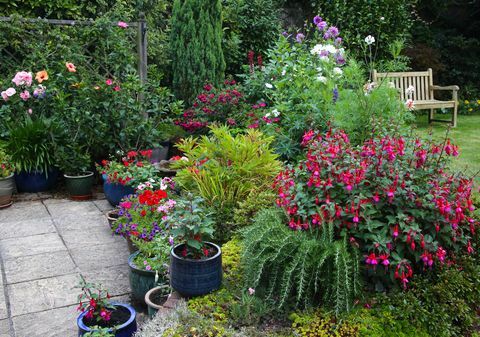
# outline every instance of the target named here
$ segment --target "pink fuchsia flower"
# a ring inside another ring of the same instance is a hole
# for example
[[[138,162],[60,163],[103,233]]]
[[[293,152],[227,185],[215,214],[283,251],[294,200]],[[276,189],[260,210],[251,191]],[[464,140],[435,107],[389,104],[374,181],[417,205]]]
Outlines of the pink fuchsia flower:
[[[124,28],[128,28],[128,24],[125,22],[121,21],[120,20],[117,24],[118,27],[126,29]]]
[[[74,64],[70,62],[66,62],[65,64],[68,71],[71,72],[76,72],[76,66]]]
[[[30,93],[26,90],[20,93],[20,97],[23,101],[27,101],[30,97]]]
[[[21,71],[17,73],[12,80],[13,83],[17,86],[19,86],[24,85],[28,87],[31,86],[32,82],[32,74],[31,72]]]
[[[102,309],[100,313],[100,315],[103,319],[105,321],[109,321],[111,317],[111,312],[108,311],[104,309]]]
[[[249,289],[248,287],[248,291],[249,295],[253,296],[255,293],[255,289],[250,287]]]
[[[112,79],[108,79],[104,82],[107,83],[105,84],[109,86],[113,84],[113,80]]]
[[[119,87],[118,85],[114,87],[113,90],[116,91],[120,91],[120,85]]]
[[[378,261],[375,253],[370,253],[372,254],[368,255],[365,261],[368,264],[373,265],[377,265],[378,263]]]

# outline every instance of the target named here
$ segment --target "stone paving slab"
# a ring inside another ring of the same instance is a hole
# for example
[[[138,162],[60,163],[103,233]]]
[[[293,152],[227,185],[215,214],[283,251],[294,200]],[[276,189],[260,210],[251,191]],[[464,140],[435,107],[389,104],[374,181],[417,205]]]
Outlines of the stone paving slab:
[[[60,234],[68,233],[71,231],[75,231],[88,229],[96,227],[103,228],[109,228],[108,221],[105,216],[100,213],[91,213],[93,214],[84,215],[80,216],[72,214],[65,215],[54,217],[53,221]]]
[[[106,199],[102,200],[94,200],[93,202],[101,212],[105,212],[110,210],[114,208],[113,207]]]
[[[49,252],[53,252],[62,250],[66,250],[66,248],[59,236],[55,233],[44,234],[24,237],[20,238],[13,238],[2,240],[0,242],[0,251],[4,260],[6,260],[23,256],[29,256]]]
[[[8,314],[6,304],[4,290],[3,286],[4,284],[2,273],[0,273],[0,286],[1,284],[0,291],[0,320],[2,320],[8,318]],[[1,333],[1,329],[0,327],[0,331]]]
[[[18,316],[13,318],[14,329],[17,337],[76,337],[78,332],[76,324],[76,319],[78,314],[76,310],[76,305],[66,307],[53,309],[36,313],[29,314]]]
[[[70,249],[81,247],[85,247],[84,248],[97,245],[109,245],[114,244],[117,242],[121,242],[124,240],[117,236],[113,236],[109,226],[104,227],[98,227],[90,228],[86,230],[75,230],[69,231],[62,233],[62,237],[67,247]]]
[[[0,337],[10,337],[9,328],[9,323],[7,319],[3,319],[1,320],[0,321]],[[20,337],[20,335],[19,335],[16,337]]]
[[[56,217],[60,216],[71,215],[76,216],[81,215],[83,216],[87,214],[97,214],[101,213],[94,203],[89,201],[81,202],[72,202],[68,200],[60,200],[52,199],[50,200],[45,200],[44,203],[52,217]]]
[[[80,278],[80,274],[72,274],[68,275],[60,276],[55,277],[7,285],[9,293],[11,307],[12,317],[51,309],[76,304],[79,289],[75,287],[79,284]]]
[[[66,251],[61,251],[45,253],[32,256],[25,256],[7,260],[4,262],[5,266],[5,272],[7,276],[7,284],[17,283],[22,282],[74,273],[77,269],[75,264],[70,256],[69,252],[65,250]]]
[[[87,250],[85,247],[79,247],[71,249],[70,252],[76,265],[79,267],[80,271],[85,272],[94,270],[106,267],[125,264],[128,260],[129,254],[126,242],[124,240],[120,241],[117,241],[113,243],[93,246],[89,246]]]
[[[39,201],[33,201],[30,202],[15,203],[8,208],[1,210],[1,216],[0,220],[3,224],[3,222],[21,221],[44,218],[49,218],[50,216],[45,206]]]
[[[55,227],[51,218],[35,218],[35,219],[5,222],[1,221],[0,232],[0,239],[15,238],[20,238],[28,236],[48,233],[52,233],[56,231]]]
[[[128,264],[122,264],[124,265],[113,266],[82,273],[85,278],[87,282],[100,283],[108,290],[111,296],[116,296],[128,294],[130,293],[129,279],[128,268]]]

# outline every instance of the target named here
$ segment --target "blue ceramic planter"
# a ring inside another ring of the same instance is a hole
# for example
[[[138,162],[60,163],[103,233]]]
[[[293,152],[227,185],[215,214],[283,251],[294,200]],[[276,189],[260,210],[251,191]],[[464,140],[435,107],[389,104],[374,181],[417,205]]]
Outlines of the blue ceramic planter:
[[[132,337],[137,330],[136,317],[136,312],[134,308],[127,304],[112,302],[112,305],[119,307],[123,307],[129,310],[130,314],[129,320],[120,326],[116,327],[115,337]],[[86,313],[85,311],[79,315],[77,319],[78,331],[78,336],[80,337],[87,333],[93,331],[83,323],[83,319]],[[111,329],[108,331],[113,332],[113,330]]]
[[[54,187],[58,177],[59,169],[53,168],[48,171],[48,175],[45,173],[36,171],[28,172],[22,172],[15,174],[15,179],[18,191],[23,192],[33,193],[46,191]]]
[[[106,198],[112,206],[117,206],[120,202],[122,198],[126,196],[134,193],[134,189],[132,187],[118,184],[114,183],[109,183],[105,180],[103,187],[104,193]]]
[[[220,247],[212,243],[206,243],[215,248],[218,252],[213,256],[204,260],[200,260],[186,259],[179,256],[176,253],[183,244],[175,246],[171,251],[171,260],[170,273],[171,287],[183,296],[188,297],[204,295],[220,288],[222,281],[222,260]]]
[[[145,303],[145,296],[147,292],[155,286],[155,271],[148,271],[137,268],[133,262],[133,260],[140,252],[136,252],[131,254],[128,260],[129,267],[129,279],[130,285],[134,299],[140,302]]]

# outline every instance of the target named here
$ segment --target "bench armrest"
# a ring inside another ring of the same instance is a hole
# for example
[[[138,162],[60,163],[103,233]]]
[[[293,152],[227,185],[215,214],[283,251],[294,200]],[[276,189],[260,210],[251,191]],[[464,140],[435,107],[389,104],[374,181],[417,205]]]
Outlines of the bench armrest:
[[[429,89],[434,90],[450,90],[457,91],[459,90],[459,86],[455,85],[447,86],[443,86],[433,85],[429,87],[431,88]]]

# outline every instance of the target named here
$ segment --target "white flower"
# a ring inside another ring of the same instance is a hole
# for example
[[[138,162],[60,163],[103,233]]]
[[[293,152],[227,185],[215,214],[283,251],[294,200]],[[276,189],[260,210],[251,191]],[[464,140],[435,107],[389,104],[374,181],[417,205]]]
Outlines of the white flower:
[[[273,85],[269,83],[265,83],[265,85],[268,89],[272,89],[273,87]]]
[[[386,19],[382,16],[381,18],[380,16],[380,20],[383,21]]]
[[[405,93],[407,97],[410,97],[415,91],[415,87],[411,85],[406,89]]]
[[[312,55],[326,56],[329,54],[335,54],[338,50],[336,47],[330,44],[323,45],[321,44],[317,44],[310,51]]]
[[[275,108],[272,112],[272,113],[274,117],[278,117],[280,114],[280,112],[276,109]]]
[[[286,75],[286,69],[288,67],[286,67],[284,68],[283,69],[281,75],[284,76]]]
[[[145,184],[139,184],[137,188],[139,190],[144,190],[146,186]]]
[[[149,182],[147,182],[146,181],[145,186],[151,188],[152,186],[153,185]]]
[[[415,110],[414,109],[414,103],[413,99],[408,99],[405,103],[406,106],[409,111]]]
[[[337,67],[336,66],[333,70],[334,75],[335,75],[339,76],[343,74],[343,72],[341,68]]]
[[[365,43],[366,41],[367,45],[371,45],[371,44],[375,43],[375,39],[372,35],[368,35],[365,39]]]
[[[180,160],[187,161],[189,160],[187,157],[183,156],[180,158]]]
[[[152,183],[156,182],[155,181],[153,178],[149,178],[148,181]]]
[[[264,117],[266,118],[270,118],[271,114],[270,113],[266,113]]]
[[[325,76],[319,75],[317,78],[317,80],[325,84],[327,82],[327,78]]]

